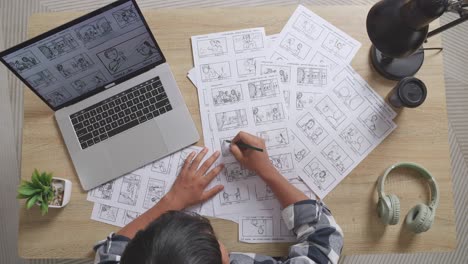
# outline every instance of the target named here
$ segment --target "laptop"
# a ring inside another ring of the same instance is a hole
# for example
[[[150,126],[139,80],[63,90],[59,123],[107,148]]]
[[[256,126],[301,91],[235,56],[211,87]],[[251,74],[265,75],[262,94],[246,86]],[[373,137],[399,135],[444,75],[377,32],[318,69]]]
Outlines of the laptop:
[[[89,190],[196,142],[199,140],[199,135],[167,62],[140,10],[134,0],[120,0],[74,20],[0,53],[0,60],[55,112],[55,117],[82,186],[84,190]]]

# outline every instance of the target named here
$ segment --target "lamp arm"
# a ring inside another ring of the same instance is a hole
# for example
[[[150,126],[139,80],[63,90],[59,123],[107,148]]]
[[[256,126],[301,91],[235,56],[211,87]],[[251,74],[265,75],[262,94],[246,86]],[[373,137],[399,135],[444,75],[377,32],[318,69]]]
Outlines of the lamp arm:
[[[468,12],[465,12],[460,18],[453,21],[434,30],[428,33],[427,38],[429,38],[442,32],[450,28],[455,26],[468,20]]]

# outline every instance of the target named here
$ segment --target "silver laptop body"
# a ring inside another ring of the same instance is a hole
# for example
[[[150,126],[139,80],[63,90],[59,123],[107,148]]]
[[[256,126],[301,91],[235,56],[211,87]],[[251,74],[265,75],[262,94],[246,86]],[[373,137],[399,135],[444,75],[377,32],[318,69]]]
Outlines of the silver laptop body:
[[[134,0],[120,0],[1,53],[0,60],[53,109],[56,110],[55,117],[84,191],[88,190],[132,171],[198,141],[199,135],[171,71]],[[90,53],[82,53],[84,49]]]

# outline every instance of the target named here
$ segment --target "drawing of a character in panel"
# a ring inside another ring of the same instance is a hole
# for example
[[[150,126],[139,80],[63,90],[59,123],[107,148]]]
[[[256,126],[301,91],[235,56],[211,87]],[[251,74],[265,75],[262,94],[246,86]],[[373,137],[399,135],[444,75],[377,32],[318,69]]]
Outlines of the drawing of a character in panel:
[[[287,72],[286,72],[282,69],[280,69],[279,72],[281,82],[283,82],[284,83],[289,81],[289,77]]]
[[[104,56],[110,61],[108,64],[107,68],[113,73],[117,72],[121,66],[127,59],[125,55],[121,52],[117,51],[118,50],[114,48],[110,48],[104,52]]]
[[[244,49],[253,49],[257,48],[256,45],[255,41],[251,39],[251,35],[250,34],[246,34],[242,36],[243,44]]]
[[[147,40],[144,41],[144,42],[137,47],[137,52],[143,56],[144,56],[146,60],[148,58],[155,54],[159,53],[158,52],[155,46],[151,45],[151,43]]]
[[[119,25],[120,27],[124,27],[133,22],[138,20],[138,17],[133,7],[128,7],[130,8],[125,8],[117,11],[112,14]]]

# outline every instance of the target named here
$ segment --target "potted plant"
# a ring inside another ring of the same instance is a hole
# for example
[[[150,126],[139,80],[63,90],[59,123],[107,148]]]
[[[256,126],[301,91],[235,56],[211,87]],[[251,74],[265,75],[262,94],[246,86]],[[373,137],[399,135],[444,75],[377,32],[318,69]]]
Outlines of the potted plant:
[[[69,180],[55,177],[52,177],[52,173],[41,172],[40,174],[36,168],[33,173],[30,181],[22,181],[18,188],[18,192],[17,199],[26,199],[26,208],[29,209],[35,204],[39,206],[43,216],[48,212],[48,208],[61,208],[67,205],[70,200],[72,183]]]

